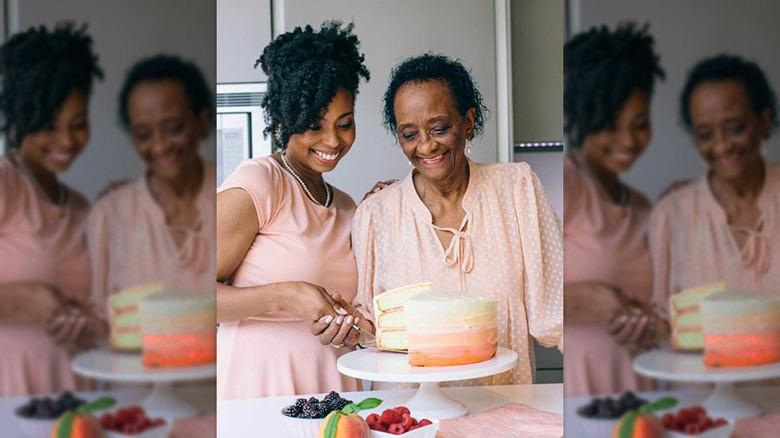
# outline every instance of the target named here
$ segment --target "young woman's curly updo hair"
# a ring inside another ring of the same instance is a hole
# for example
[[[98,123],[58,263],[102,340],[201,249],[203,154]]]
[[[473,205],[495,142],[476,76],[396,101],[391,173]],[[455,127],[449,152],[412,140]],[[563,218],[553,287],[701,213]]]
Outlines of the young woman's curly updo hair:
[[[51,31],[44,26],[34,27],[14,35],[0,47],[0,73],[2,77],[0,99],[0,111],[3,119],[1,128],[12,149],[18,149],[25,135],[38,132],[47,127],[55,118],[57,112],[68,96],[75,90],[82,91],[88,98],[91,93],[94,78],[103,79],[103,72],[97,63],[98,59],[92,48],[92,39],[86,30],[86,25],[77,27],[72,23],[60,23]]]
[[[160,54],[140,60],[134,64],[127,73],[119,95],[119,114],[120,120],[125,129],[129,129],[130,125],[128,110],[129,96],[136,86],[145,82],[154,82],[166,80],[178,81],[183,87],[193,113],[198,115],[205,109],[209,112],[212,126],[215,103],[214,96],[202,71],[193,63],[172,55]]]
[[[704,82],[732,80],[742,83],[745,88],[753,110],[758,115],[767,108],[771,110],[771,127],[773,131],[778,123],[776,108],[776,96],[763,71],[757,64],[735,55],[721,54],[704,59],[697,63],[689,73],[680,97],[680,116],[685,127],[690,131],[692,127],[692,123],[690,115],[690,101],[691,95],[696,87]]]
[[[592,28],[571,38],[564,46],[564,129],[569,145],[578,149],[588,135],[612,128],[618,113],[633,92],[639,90],[651,97],[656,77],[664,79],[666,74],[660,65],[660,58],[654,49],[654,39],[648,32],[648,24],[638,28],[635,22],[621,23],[613,32],[605,26]]]
[[[304,28],[297,27],[292,31],[279,36],[263,50],[261,57],[255,62],[255,68],[259,64],[268,77],[267,92],[261,104],[267,125],[264,136],[271,134],[277,150],[285,150],[290,136],[304,132],[321,119],[325,110],[340,88],[344,88],[355,98],[358,93],[358,86],[361,76],[368,82],[370,74],[364,63],[365,56],[359,52],[359,39],[352,33],[354,23],[343,27],[339,21],[327,21],[318,32],[308,25]]]
[[[488,111],[483,102],[482,96],[469,72],[460,61],[451,59],[443,55],[429,53],[406,59],[392,70],[389,86],[384,95],[383,121],[386,128],[395,135],[397,131],[397,122],[394,111],[394,103],[397,92],[405,84],[411,82],[442,81],[448,84],[458,110],[461,115],[465,115],[469,109],[475,108],[475,129],[472,137],[480,135],[484,127],[484,118]]]

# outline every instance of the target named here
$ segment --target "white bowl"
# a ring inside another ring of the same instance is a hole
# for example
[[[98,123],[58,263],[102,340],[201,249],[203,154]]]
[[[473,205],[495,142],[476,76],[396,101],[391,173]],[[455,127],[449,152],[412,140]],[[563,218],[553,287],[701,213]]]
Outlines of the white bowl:
[[[620,418],[609,419],[601,418],[591,418],[585,417],[577,413],[577,417],[584,433],[587,438],[612,438],[615,428],[620,421]]]
[[[16,418],[24,436],[28,438],[50,438],[54,427],[59,418],[49,419],[25,418],[15,413]]]
[[[729,438],[734,429],[735,425],[734,420],[728,420],[727,424],[707,431],[699,434],[693,435],[667,430],[666,429],[668,438]]]
[[[394,437],[413,438],[435,438],[437,431],[439,430],[440,424],[439,420],[431,419],[431,424],[405,433],[400,435],[396,435],[379,431],[371,430],[371,438],[390,438]]]
[[[126,434],[119,432],[104,429],[104,438],[168,438],[173,427],[173,423],[172,420],[166,419],[166,423],[147,430],[139,434]]]
[[[325,418],[311,419],[299,418],[291,417],[284,415],[284,409],[282,409],[281,414],[290,434],[296,437],[305,438],[318,438],[319,430]]]

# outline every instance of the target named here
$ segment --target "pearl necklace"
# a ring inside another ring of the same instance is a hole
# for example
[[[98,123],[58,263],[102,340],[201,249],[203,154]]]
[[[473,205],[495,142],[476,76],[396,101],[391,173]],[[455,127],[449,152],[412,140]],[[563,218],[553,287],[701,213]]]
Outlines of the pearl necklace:
[[[39,182],[27,171],[18,155],[15,156],[16,160],[17,166],[20,170],[33,184],[36,189],[42,197],[53,203],[55,200],[49,197],[47,193],[43,189]],[[66,193],[63,185],[56,180],[58,192],[58,198],[55,205],[59,207],[64,207],[66,200]]]
[[[330,204],[332,196],[332,192],[330,186],[323,180],[323,185],[325,189],[326,193],[326,200],[324,204],[315,199],[312,194],[307,187],[303,180],[291,167],[288,163],[283,152],[280,155],[282,162],[284,166],[298,182],[302,187],[305,193],[310,200],[316,204],[322,206],[328,207]]]

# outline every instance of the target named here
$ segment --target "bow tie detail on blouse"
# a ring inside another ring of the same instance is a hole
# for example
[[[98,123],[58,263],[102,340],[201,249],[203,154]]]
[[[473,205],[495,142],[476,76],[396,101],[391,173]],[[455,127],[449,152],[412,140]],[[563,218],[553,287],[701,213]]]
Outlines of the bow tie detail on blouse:
[[[473,247],[470,232],[440,227],[430,224],[433,229],[441,231],[445,231],[454,234],[449,245],[445,251],[445,255],[444,262],[449,266],[457,266],[459,271],[460,281],[460,290],[466,292],[466,280],[465,275],[473,270],[474,264],[474,260]]]
[[[766,235],[763,231],[765,224],[765,216],[762,214],[755,228],[731,226],[731,230],[747,234],[747,239],[740,251],[740,263],[743,268],[752,268],[758,276],[766,274],[769,270],[770,264],[769,241]]]

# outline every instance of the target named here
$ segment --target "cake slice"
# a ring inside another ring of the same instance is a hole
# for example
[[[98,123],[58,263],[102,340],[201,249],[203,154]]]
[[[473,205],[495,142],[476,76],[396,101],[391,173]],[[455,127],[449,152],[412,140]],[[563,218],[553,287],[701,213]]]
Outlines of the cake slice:
[[[709,295],[701,301],[701,316],[704,345],[704,364],[709,367],[737,367],[761,365],[780,361],[780,297],[765,293],[756,292],[720,291]]]
[[[406,321],[403,309],[404,303],[410,298],[424,291],[430,290],[432,283],[419,283],[389,290],[374,297],[373,300],[377,345],[379,348],[403,351],[407,349],[407,344]]]
[[[670,297],[669,302],[671,323],[672,327],[672,344],[675,349],[687,351],[701,351],[704,346],[701,325],[700,301],[707,296],[715,292],[721,291],[725,289],[725,283],[714,283],[685,290]]]
[[[110,344],[113,349],[125,351],[140,351],[142,347],[139,307],[140,300],[151,293],[161,291],[165,288],[163,283],[153,283],[128,289],[108,297],[108,313],[110,332]]]

